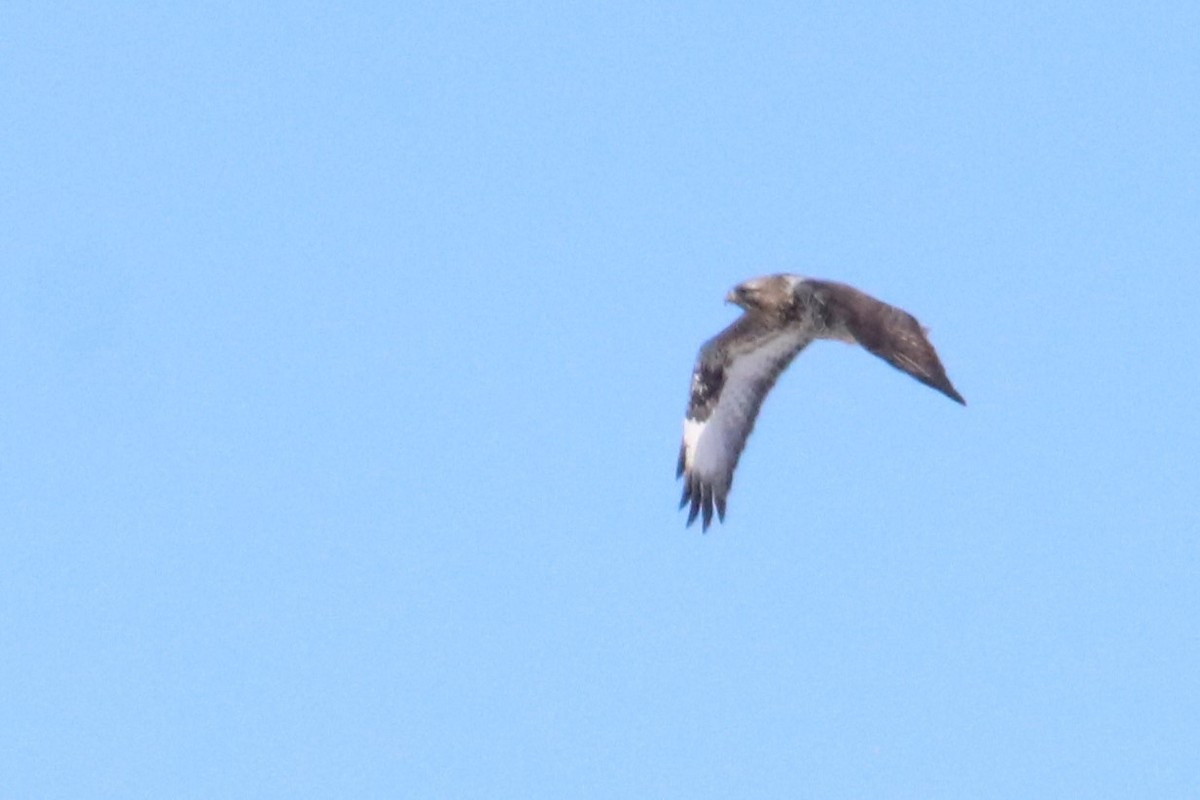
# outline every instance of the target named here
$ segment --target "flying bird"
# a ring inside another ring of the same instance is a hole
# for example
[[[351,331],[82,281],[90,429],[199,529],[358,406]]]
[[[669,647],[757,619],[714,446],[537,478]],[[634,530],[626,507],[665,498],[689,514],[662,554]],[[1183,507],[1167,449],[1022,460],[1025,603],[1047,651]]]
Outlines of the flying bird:
[[[706,532],[715,513],[723,523],[734,471],[766,395],[796,355],[815,339],[830,339],[859,345],[915,379],[965,406],[965,401],[951,383],[923,327],[912,315],[846,284],[785,274],[754,278],[735,287],[725,299],[745,312],[723,331],[702,345],[694,368],[677,469],[684,482],[680,508],[690,505],[687,521],[689,527],[701,515]]]

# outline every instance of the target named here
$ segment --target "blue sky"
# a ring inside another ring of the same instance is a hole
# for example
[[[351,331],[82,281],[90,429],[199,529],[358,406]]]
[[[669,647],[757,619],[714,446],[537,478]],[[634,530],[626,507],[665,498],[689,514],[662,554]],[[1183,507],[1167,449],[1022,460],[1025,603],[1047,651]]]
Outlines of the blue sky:
[[[1200,322],[1200,12],[1194,4],[796,4],[8,4],[0,12],[0,415],[0,795],[15,797],[806,797],[839,798],[1183,797],[1200,793]],[[721,299],[741,279],[781,270],[847,281],[912,311],[928,326],[966,409],[843,344],[815,344],[779,381],[741,463],[724,527],[684,530],[673,473],[692,360],[699,344],[735,317]]]

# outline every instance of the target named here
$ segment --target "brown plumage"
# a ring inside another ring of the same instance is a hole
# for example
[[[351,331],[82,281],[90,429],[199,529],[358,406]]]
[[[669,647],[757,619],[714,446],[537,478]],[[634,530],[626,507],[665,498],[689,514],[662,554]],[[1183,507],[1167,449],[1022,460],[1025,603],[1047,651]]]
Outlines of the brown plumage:
[[[727,328],[702,346],[692,376],[692,386],[677,470],[685,482],[680,507],[689,506],[688,526],[701,516],[706,531],[715,513],[723,522],[733,474],[766,394],[796,355],[814,339],[833,339],[862,345],[868,351],[961,404],[966,402],[950,382],[925,330],[912,315],[845,284],[784,274],[755,278],[736,287],[726,298],[746,312]]]

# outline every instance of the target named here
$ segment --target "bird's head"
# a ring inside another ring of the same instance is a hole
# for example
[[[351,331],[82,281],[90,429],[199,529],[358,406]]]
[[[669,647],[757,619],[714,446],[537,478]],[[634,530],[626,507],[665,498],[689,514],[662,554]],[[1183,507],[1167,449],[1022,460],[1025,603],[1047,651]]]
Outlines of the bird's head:
[[[794,302],[793,292],[797,283],[804,280],[795,275],[779,274],[755,278],[744,282],[733,288],[726,297],[726,301],[740,307],[748,312],[758,311],[765,312],[783,312]]]

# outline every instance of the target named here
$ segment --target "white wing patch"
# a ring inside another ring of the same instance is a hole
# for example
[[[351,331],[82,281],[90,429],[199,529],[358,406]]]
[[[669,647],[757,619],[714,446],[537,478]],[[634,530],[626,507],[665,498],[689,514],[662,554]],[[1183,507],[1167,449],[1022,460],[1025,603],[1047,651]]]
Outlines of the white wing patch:
[[[695,453],[697,445],[705,429],[707,422],[690,419],[685,419],[683,430],[683,441],[685,452],[685,471],[689,473],[692,472]]]

